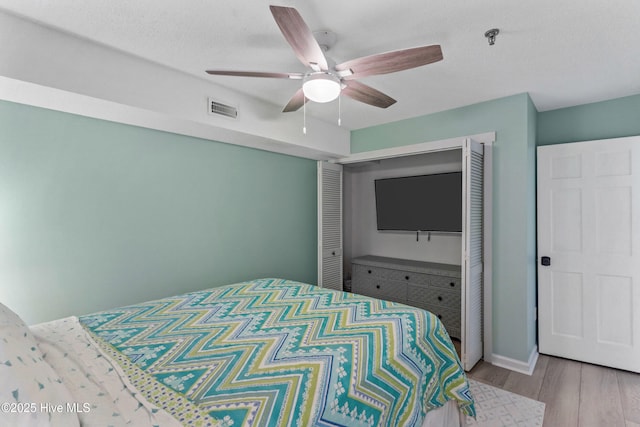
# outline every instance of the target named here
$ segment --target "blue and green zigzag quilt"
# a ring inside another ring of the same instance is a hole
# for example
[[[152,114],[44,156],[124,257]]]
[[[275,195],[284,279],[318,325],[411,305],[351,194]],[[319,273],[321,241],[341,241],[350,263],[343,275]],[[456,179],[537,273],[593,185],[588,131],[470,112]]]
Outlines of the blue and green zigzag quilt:
[[[80,321],[128,375],[130,380],[147,399],[171,413],[186,424],[207,424],[207,420],[222,426],[420,426],[427,411],[454,398],[468,415],[475,415],[468,382],[444,327],[432,313],[404,305],[281,279],[261,279],[148,302],[80,317]]]

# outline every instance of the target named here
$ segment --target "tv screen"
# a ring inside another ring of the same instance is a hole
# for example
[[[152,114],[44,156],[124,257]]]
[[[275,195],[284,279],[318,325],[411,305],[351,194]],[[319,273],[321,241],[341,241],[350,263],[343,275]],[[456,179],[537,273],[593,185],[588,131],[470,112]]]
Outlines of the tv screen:
[[[375,180],[375,189],[377,224],[378,230],[418,231],[462,232],[462,173],[458,172]]]

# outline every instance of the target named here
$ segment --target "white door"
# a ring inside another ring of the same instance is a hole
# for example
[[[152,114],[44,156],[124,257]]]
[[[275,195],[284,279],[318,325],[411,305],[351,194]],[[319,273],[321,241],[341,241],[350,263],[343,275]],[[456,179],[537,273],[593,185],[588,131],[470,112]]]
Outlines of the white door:
[[[342,291],[343,271],[342,219],[342,165],[319,161],[318,166],[318,254],[318,286]]]
[[[463,160],[463,215],[462,234],[463,238],[462,247],[462,277],[461,320],[462,332],[461,351],[462,355],[461,360],[465,370],[469,370],[483,357],[483,312],[482,308],[483,280],[483,230],[484,220],[483,216],[484,198],[484,166],[483,145],[467,138],[462,150]]]
[[[622,138],[538,147],[538,293],[539,351],[543,353],[632,371],[640,372],[640,137]]]

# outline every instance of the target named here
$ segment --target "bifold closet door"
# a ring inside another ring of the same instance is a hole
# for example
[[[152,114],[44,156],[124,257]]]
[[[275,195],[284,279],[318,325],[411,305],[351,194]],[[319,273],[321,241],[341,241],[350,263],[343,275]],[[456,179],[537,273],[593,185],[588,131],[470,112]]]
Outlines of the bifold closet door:
[[[461,311],[462,341],[461,345],[463,366],[465,370],[470,370],[483,356],[483,302],[484,226],[484,145],[467,138],[463,147],[463,192],[462,259],[462,304]]]
[[[342,165],[319,161],[317,165],[318,199],[318,286],[343,291],[343,253],[342,230]]]

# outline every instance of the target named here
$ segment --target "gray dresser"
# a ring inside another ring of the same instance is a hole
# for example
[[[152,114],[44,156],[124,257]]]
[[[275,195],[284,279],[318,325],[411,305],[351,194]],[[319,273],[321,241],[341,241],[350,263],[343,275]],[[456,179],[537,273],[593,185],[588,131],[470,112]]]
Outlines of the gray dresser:
[[[437,315],[442,321],[451,337],[460,339],[461,319],[461,266],[408,260],[367,255],[352,260],[352,292],[381,299],[398,302],[425,309]]]

